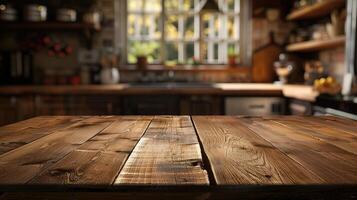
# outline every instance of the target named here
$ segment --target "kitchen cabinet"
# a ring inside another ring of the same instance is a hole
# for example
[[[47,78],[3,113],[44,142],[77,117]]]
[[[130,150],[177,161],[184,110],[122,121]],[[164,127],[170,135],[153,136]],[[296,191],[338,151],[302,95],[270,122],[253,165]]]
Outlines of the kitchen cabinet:
[[[153,115],[157,114],[162,115],[168,115],[170,114],[175,115],[179,114],[184,115],[217,115],[222,114],[222,110],[221,97],[212,96],[208,95],[193,95],[189,96],[167,95],[162,95],[158,96],[127,96],[123,98],[123,114],[134,115]]]
[[[122,112],[123,110],[122,114],[131,115],[166,115],[170,114],[175,115],[179,114],[179,100],[178,96],[167,95],[149,96],[135,95],[133,96],[127,96],[123,97]]]
[[[22,96],[1,96],[0,99],[0,125],[4,125],[18,121],[30,118],[35,116],[34,103],[33,96],[24,96],[20,95]]]
[[[120,97],[119,97],[115,95],[99,95],[101,96],[93,95],[78,95],[74,96],[71,96],[67,98],[67,114],[72,115],[119,115],[121,111],[121,104]]]
[[[17,103],[17,98],[15,97],[0,97],[0,111],[1,109],[0,116],[0,124],[3,125],[18,121],[17,120],[17,111],[16,107]]]
[[[289,114],[294,115],[300,115],[304,116],[311,115],[313,111],[312,112],[313,108],[312,103],[308,102],[309,101],[305,101],[294,99],[289,99],[288,110],[289,108]]]
[[[50,95],[41,95],[35,97],[36,105],[35,103],[36,109],[36,114],[37,116],[58,115],[66,115],[66,108],[65,110],[66,105],[65,98],[64,96]]]
[[[277,97],[227,97],[225,100],[225,114],[228,115],[253,115],[257,116],[268,115],[280,115],[285,114],[285,101],[283,98]]]
[[[72,96],[58,95],[48,96],[50,95],[40,95],[36,97],[36,115],[111,115],[120,114],[120,101],[118,97],[109,95],[104,95],[99,96],[91,95],[76,95]]]
[[[222,98],[217,96],[201,95],[200,96],[196,95],[191,95],[193,96],[186,96],[181,98],[180,101],[180,114],[183,115],[218,115],[223,114],[222,110]]]

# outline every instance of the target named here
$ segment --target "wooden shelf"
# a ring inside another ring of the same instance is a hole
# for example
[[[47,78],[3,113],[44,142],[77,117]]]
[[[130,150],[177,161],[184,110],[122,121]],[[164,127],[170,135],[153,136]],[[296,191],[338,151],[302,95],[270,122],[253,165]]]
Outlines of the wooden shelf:
[[[286,49],[290,52],[310,52],[333,48],[346,45],[345,44],[345,36],[340,36],[338,37],[326,40],[321,40],[309,41],[298,43],[288,45]]]
[[[299,20],[316,18],[321,17],[328,15],[332,11],[337,8],[339,8],[345,5],[346,4],[346,0],[324,0],[324,1],[308,6],[298,9],[294,11],[287,16],[287,20]]]
[[[0,29],[5,30],[58,30],[62,31],[71,30],[96,30],[94,26],[90,24],[81,23],[75,22],[68,23],[62,22],[0,22]]]

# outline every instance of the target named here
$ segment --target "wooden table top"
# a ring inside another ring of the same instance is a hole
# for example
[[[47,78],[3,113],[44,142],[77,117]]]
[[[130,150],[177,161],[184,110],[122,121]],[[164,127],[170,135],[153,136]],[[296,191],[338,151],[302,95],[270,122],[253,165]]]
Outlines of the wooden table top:
[[[236,188],[252,188],[290,186],[357,186],[357,121],[331,117],[309,117],[287,116],[265,117],[211,116],[86,116],[79,117],[65,116],[47,117],[34,118],[9,125],[0,128],[0,190],[19,190],[31,188],[54,189],[62,190],[79,188],[114,189],[145,187],[174,187],[185,186],[203,188],[221,187]]]

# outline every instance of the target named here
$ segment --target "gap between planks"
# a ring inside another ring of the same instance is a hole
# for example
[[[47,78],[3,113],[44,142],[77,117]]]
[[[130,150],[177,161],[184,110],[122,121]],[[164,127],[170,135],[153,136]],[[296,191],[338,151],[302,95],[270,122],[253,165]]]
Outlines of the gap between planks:
[[[110,186],[118,175],[123,166],[134,147],[140,139],[147,129],[151,122],[152,117],[120,117],[103,130],[84,143],[77,149],[72,152],[34,178],[30,183],[33,184],[65,184],[69,186],[91,185],[93,187],[101,188]]]
[[[189,116],[155,116],[147,130],[138,143],[130,155],[119,174],[115,182],[114,186],[133,185],[205,185],[209,185],[209,182],[206,170],[202,168],[202,156],[200,147],[198,143],[198,138],[192,124],[191,120]]]
[[[193,121],[200,139],[203,145],[203,149],[208,157],[214,177],[218,185],[260,185],[283,184],[314,184],[321,183],[322,179],[318,177],[314,174],[307,170],[301,165],[276,148],[270,143],[258,135],[233,117],[221,117],[217,118],[213,117],[198,116],[194,116]]]

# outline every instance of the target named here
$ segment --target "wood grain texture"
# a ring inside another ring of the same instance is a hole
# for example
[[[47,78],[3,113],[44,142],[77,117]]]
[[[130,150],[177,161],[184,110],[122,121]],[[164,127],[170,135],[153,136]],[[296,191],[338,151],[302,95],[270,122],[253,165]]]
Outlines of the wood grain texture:
[[[337,199],[354,199],[357,189],[356,121],[327,116],[321,117],[276,116],[258,117],[200,116],[191,117],[187,116],[94,116],[92,117],[39,117],[0,128],[4,135],[0,135],[0,143],[4,141],[17,141],[16,139],[10,140],[12,136],[26,142],[14,149],[0,155],[0,192],[17,191],[93,191],[118,191],[118,197],[128,198],[130,192],[139,192],[138,198],[151,199],[189,198],[193,193],[199,199],[232,199],[261,196],[265,198],[282,199],[289,199],[295,190],[298,199],[332,199],[331,194],[337,195]],[[10,194],[11,198],[20,197]],[[166,192],[167,196],[162,196]]]
[[[0,155],[27,144],[32,142],[40,138],[50,134],[55,131],[65,128],[69,126],[86,118],[87,117],[80,117],[62,116],[52,117],[46,116],[44,117],[38,117],[23,121],[13,124],[6,126],[0,128]]]
[[[346,40],[345,36],[335,36],[337,37],[322,40],[322,39],[317,40],[313,40],[296,43],[290,44],[286,47],[286,50],[289,52],[312,52],[322,50],[331,49],[344,46],[346,42]]]
[[[322,180],[282,153],[268,142],[243,125],[239,120],[233,117],[214,117],[194,116],[193,121],[205,152],[208,158],[216,181],[218,185],[251,184],[308,184],[321,183]]]
[[[33,184],[55,184],[59,185],[63,184],[70,185],[83,185],[95,187],[109,186],[113,183],[116,176],[134,147],[146,130],[152,118],[153,117],[118,117],[118,119],[105,129],[83,144],[76,150],[72,152],[36,177],[30,182]]]
[[[315,138],[336,146],[352,153],[357,154],[357,137],[352,134],[338,130],[335,127],[339,126],[335,124],[334,128],[328,128],[324,125],[317,123],[312,122],[309,120],[305,120],[301,117],[297,117],[264,117],[272,120],[281,124],[281,125],[289,127],[297,131],[302,134],[304,134],[315,137]],[[346,122],[355,123],[355,122],[347,120]],[[322,121],[325,117],[321,117]],[[330,119],[332,118],[327,118]]]
[[[202,160],[200,148],[190,117],[186,116],[177,117],[175,116],[160,116],[153,119],[148,129],[135,148],[128,159],[115,182],[116,185],[130,185],[134,184],[145,185],[181,185],[185,184],[200,185],[209,185],[209,180],[206,172],[202,167]]]
[[[280,150],[312,172],[320,177],[326,182],[325,184],[357,184],[357,155],[342,149],[309,135],[303,134],[297,130],[285,126],[279,123],[259,117],[249,117],[247,118],[240,118],[245,124],[248,127],[256,133],[271,143]]]
[[[4,154],[0,156],[0,183],[5,184],[23,184],[27,182],[43,170],[59,160],[69,153],[76,149],[82,144],[94,136],[112,123],[114,118],[110,117],[93,117],[77,123],[65,129],[57,131],[51,134],[41,138],[31,143]]]
[[[297,9],[298,10],[293,10],[293,12],[288,15],[287,18],[289,20],[294,20],[309,19],[321,17],[329,14],[334,10],[343,6],[347,2],[344,0],[323,0],[325,1],[317,2],[311,5],[307,5]]]
[[[303,119],[305,118],[300,117],[299,119],[302,120],[306,120],[311,123],[322,125],[326,127],[327,128],[332,129],[343,132],[351,134],[357,137],[357,125],[355,121],[349,120],[340,120],[339,118],[333,117],[319,117],[321,118],[310,117]]]

